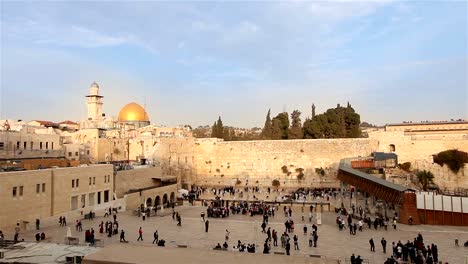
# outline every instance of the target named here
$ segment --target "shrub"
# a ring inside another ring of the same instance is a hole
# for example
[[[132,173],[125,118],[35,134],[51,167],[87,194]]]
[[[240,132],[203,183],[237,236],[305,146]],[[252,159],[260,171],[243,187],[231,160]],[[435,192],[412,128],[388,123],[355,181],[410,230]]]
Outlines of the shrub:
[[[321,167],[319,168],[315,168],[315,172],[320,175],[323,176],[325,175],[325,170]]]
[[[454,149],[452,150],[443,151],[435,155],[433,155],[434,161],[436,163],[442,166],[446,164],[452,172],[457,173],[462,168],[463,168],[465,163],[468,163],[468,153]]]
[[[399,164],[399,167],[403,170],[409,172],[411,167],[411,163],[410,162],[406,162],[402,164]]]
[[[281,185],[280,184],[279,180],[276,179],[272,181],[272,186],[277,188]]]
[[[433,178],[434,180],[434,176],[430,171],[422,170],[424,171],[419,171],[416,175],[418,179],[418,180],[422,187],[424,191],[426,191],[429,185],[434,184]]]
[[[219,173],[220,171],[221,170],[217,168],[216,171],[217,172]]]
[[[304,169],[302,168],[296,168],[296,172],[298,173],[297,178],[300,180],[304,179]]]
[[[285,165],[281,167],[282,172],[286,174],[288,173],[288,167]]]

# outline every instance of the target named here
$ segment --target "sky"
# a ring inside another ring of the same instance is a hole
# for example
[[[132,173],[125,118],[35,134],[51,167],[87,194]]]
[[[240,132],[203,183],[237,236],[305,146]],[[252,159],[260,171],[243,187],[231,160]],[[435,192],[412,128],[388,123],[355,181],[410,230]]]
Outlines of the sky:
[[[123,106],[133,101],[145,106],[152,122],[158,125],[211,125],[220,115],[225,125],[244,127],[262,126],[269,108],[273,114],[299,109],[303,120],[311,114],[311,105],[315,103],[317,114],[349,101],[361,116],[361,120],[379,125],[404,121],[468,119],[467,85],[467,1],[261,1],[159,1],[102,1],[98,2],[38,1],[4,1],[0,2],[0,119],[45,120],[57,121],[86,119],[86,99],[91,83],[95,81],[100,85],[106,115],[116,117]]]

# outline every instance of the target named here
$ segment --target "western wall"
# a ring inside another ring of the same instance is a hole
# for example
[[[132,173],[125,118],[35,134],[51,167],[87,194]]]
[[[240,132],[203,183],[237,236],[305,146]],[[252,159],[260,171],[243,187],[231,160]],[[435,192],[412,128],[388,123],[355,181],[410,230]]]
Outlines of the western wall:
[[[427,169],[435,173],[435,184],[442,184],[444,188],[468,187],[468,180],[465,176],[466,167],[457,174],[448,172],[438,165],[433,163],[432,155],[444,150],[457,149],[468,152],[468,131],[439,131],[413,132],[376,130],[368,132],[369,138],[343,139],[272,140],[252,141],[226,141],[211,138],[207,139],[174,138],[170,139],[164,139],[154,148],[153,159],[160,164],[164,174],[179,176],[183,187],[187,188],[192,184],[207,186],[225,186],[244,185],[271,187],[273,180],[278,179],[281,187],[292,187],[296,188],[302,186],[325,187],[338,187],[339,183],[336,178],[339,161],[344,158],[359,157],[365,157],[376,151],[387,152],[393,151],[398,155],[399,163],[411,162],[414,169]],[[300,173],[304,174],[301,180]],[[322,168],[324,173],[319,173]]]

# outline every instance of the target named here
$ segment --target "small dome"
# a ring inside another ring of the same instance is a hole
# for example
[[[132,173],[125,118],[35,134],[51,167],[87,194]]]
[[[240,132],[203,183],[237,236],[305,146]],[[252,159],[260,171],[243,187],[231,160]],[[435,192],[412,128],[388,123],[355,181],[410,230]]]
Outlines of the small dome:
[[[95,82],[93,82],[90,87],[90,95],[93,96],[98,96],[99,94],[99,85]]]
[[[91,88],[98,88],[99,90],[99,85],[95,82],[94,81],[91,85]]]
[[[136,121],[140,121],[149,122],[149,118],[148,115],[143,107],[136,103],[132,102],[123,107],[119,113],[118,117],[118,121],[121,122]]]

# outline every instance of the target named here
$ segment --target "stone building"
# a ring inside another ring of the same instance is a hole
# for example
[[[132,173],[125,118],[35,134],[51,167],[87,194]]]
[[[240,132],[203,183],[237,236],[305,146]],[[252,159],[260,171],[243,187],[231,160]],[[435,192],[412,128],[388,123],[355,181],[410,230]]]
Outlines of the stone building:
[[[2,214],[0,214],[0,227],[13,226],[17,223],[23,223],[28,222],[33,223],[36,218],[42,219],[63,214],[68,214],[73,211],[82,210],[86,211],[95,210],[100,206],[104,208],[109,206],[109,202],[113,200],[113,191],[114,173],[112,165],[92,165],[94,166],[59,168],[0,173],[0,199],[2,202]]]

